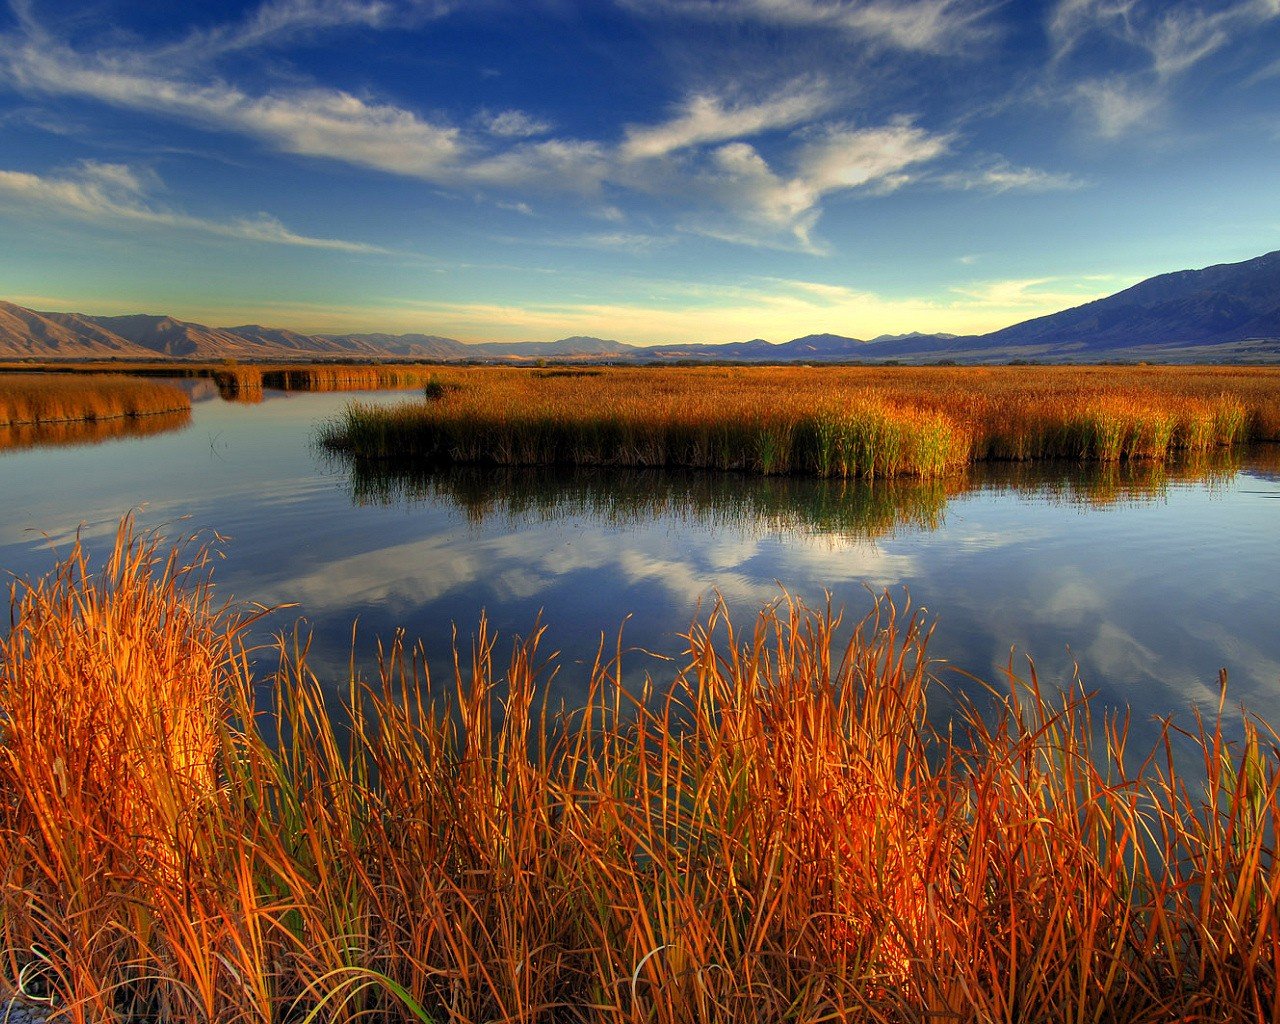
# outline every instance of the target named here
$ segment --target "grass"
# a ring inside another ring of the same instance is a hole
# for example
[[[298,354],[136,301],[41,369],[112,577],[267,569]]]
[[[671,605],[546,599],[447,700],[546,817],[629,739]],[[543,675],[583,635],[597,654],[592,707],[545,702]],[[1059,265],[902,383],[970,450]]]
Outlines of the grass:
[[[436,368],[419,364],[323,362],[269,363],[240,363],[235,361],[191,362],[174,360],[140,361],[121,360],[74,363],[0,363],[0,384],[30,376],[33,370],[55,374],[70,386],[88,375],[119,380],[145,379],[151,377],[205,379],[213,381],[221,397],[228,401],[261,402],[263,389],[298,391],[341,391],[421,388],[436,375]]]
[[[698,468],[842,478],[942,477],[974,461],[1061,459],[1115,463],[1197,457],[1250,440],[1280,440],[1280,370],[1184,367],[818,368],[809,367],[602,369],[590,377],[555,375],[518,368],[456,368],[435,379],[430,400],[385,408],[356,403],[321,431],[322,446],[360,458],[440,463]]]
[[[190,398],[181,388],[169,383],[102,375],[71,377],[55,374],[1,374],[0,379],[0,425],[8,427],[77,422],[99,422],[177,412],[190,412]]]
[[[215,603],[204,553],[134,536],[127,521],[100,570],[76,546],[47,580],[14,584],[11,633],[0,649],[0,977],[43,997],[64,1020],[562,1022],[824,1021],[1115,1022],[1277,1020],[1280,762],[1276,735],[1262,723],[1218,714],[1166,727],[1154,751],[1130,751],[1123,714],[1096,719],[1087,694],[1009,675],[982,707],[963,704],[945,728],[929,726],[928,622],[882,599],[859,624],[784,600],[737,629],[719,604],[692,624],[683,662],[636,694],[620,689],[619,650],[601,652],[580,708],[547,707],[540,629],[503,658],[483,623],[447,680],[429,680],[419,652],[397,637],[386,646],[375,679],[344,683],[347,728],[337,728],[322,685],[306,669],[306,639],[283,640],[275,676],[255,680],[245,644],[246,613]],[[256,690],[273,692],[270,714],[254,712]]]

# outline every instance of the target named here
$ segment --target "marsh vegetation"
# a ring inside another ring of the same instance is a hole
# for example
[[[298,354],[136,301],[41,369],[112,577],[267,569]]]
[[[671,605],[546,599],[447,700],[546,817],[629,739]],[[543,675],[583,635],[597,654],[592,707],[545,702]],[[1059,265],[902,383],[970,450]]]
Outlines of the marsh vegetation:
[[[1164,461],[1176,456],[1200,456],[1250,440],[1280,438],[1280,372],[1270,370],[1079,367],[924,368],[740,367],[676,369],[609,369],[593,376],[554,376],[512,368],[461,368],[436,381],[432,399],[388,408],[356,403],[320,432],[322,446],[360,458],[405,462],[696,468],[843,478],[942,477],[980,460]]]
[[[275,674],[254,678],[244,632],[253,612],[217,604],[202,553],[134,535],[127,520],[100,568],[77,545],[49,578],[14,585],[11,633],[0,648],[0,934],[3,975],[73,1021],[783,1021],[1069,1021],[1268,1020],[1277,1004],[1280,752],[1268,726],[1228,714],[1226,694],[1216,716],[1165,725],[1154,750],[1131,749],[1124,714],[1095,718],[1088,695],[1011,673],[939,731],[928,723],[930,622],[882,599],[851,629],[834,612],[783,600],[734,623],[719,604],[690,626],[684,659],[634,693],[618,685],[620,647],[601,649],[584,702],[567,710],[547,705],[540,630],[507,648],[482,625],[447,679],[429,679],[412,644],[390,640],[374,678],[348,680],[342,729],[307,666],[307,639],[282,639]],[[275,696],[264,714],[254,694],[264,686]]]
[[[167,413],[190,412],[190,398],[180,387],[168,382],[104,375],[70,376],[59,374],[0,374],[0,428],[131,419]]]

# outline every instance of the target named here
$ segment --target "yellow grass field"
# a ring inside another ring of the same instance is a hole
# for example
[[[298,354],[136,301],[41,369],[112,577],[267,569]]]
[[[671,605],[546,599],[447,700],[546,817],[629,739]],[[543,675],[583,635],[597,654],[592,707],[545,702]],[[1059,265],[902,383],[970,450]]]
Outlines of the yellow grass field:
[[[690,627],[684,660],[637,694],[619,690],[615,651],[603,649],[580,709],[545,706],[538,632],[505,655],[483,625],[448,679],[428,680],[419,652],[397,638],[386,649],[376,679],[342,683],[349,727],[334,726],[323,685],[306,670],[306,639],[284,640],[273,680],[252,677],[244,630],[249,612],[215,604],[203,553],[134,536],[127,521],[106,564],[94,569],[78,546],[48,579],[14,586],[11,631],[0,652],[0,988],[30,994],[65,1021],[270,1022],[847,1022],[851,1024],[1274,1021],[1278,1012],[1280,751],[1267,725],[1222,716],[1170,725],[1153,751],[1131,749],[1123,716],[1096,717],[1080,692],[1011,676],[995,685],[992,709],[962,706],[948,729],[929,726],[929,622],[882,599],[850,633],[833,613],[781,602],[738,622],[717,606]],[[254,688],[266,682],[275,695],[271,713],[254,713]]]

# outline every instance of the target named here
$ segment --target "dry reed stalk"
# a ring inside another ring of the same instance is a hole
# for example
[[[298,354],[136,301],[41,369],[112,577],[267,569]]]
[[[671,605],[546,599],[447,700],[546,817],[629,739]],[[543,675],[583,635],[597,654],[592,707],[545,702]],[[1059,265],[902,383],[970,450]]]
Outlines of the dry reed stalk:
[[[1276,1020],[1279,761],[1276,736],[1257,722],[1230,744],[1222,708],[1134,761],[1123,717],[1097,722],[1078,684],[1057,695],[1011,675],[989,702],[964,704],[943,731],[929,725],[928,623],[883,599],[856,625],[787,600],[764,609],[747,631],[736,630],[721,603],[696,620],[675,678],[629,694],[620,686],[621,650],[600,652],[580,707],[548,707],[538,628],[501,664],[484,624],[443,685],[428,678],[420,653],[393,639],[371,684],[350,680],[341,704],[306,669],[306,642],[283,643],[270,714],[256,711],[238,617],[214,606],[181,557],[132,539],[126,523],[105,572],[91,575],[78,547],[49,581],[17,587],[1,670],[0,925],[9,985],[39,972],[66,1019],[204,1021],[692,1022],[697,1021],[1126,1022]]]

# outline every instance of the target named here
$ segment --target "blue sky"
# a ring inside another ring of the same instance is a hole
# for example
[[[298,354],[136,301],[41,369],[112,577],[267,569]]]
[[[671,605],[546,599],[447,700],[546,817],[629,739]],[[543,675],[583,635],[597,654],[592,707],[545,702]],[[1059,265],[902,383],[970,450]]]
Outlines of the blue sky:
[[[1280,245],[1280,0],[1156,3],[1133,0],[1066,0],[1046,4],[963,0],[270,0],[248,3],[9,0],[0,27],[0,296],[37,308],[106,313],[159,311],[222,326],[256,322],[311,331],[420,331],[471,340],[545,340],[583,333],[638,343],[789,338],[824,331],[860,337],[910,331],[986,331],[1110,293],[1157,272],[1250,258]]]

